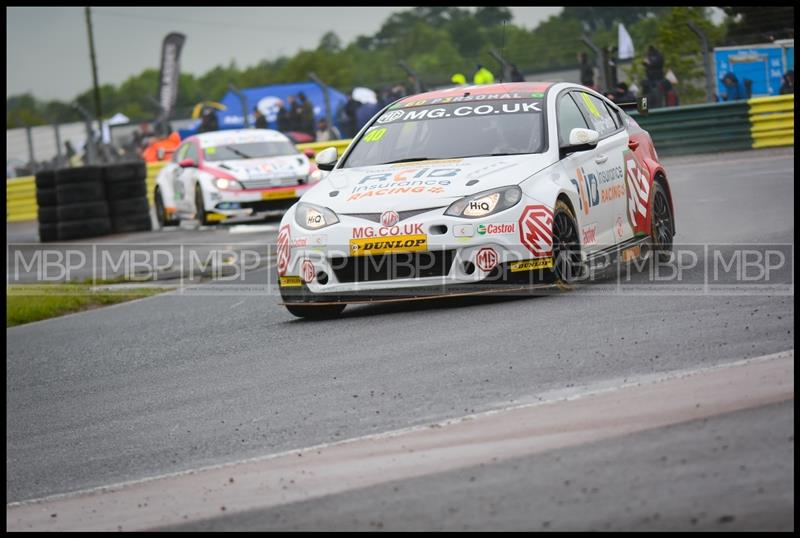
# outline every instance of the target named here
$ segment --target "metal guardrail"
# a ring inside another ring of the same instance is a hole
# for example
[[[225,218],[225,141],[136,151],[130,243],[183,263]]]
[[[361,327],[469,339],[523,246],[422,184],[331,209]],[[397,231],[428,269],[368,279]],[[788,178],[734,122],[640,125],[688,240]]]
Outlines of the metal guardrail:
[[[794,94],[781,96],[749,99],[750,112],[751,137],[753,141],[753,148],[777,147],[794,145]]]
[[[650,133],[659,155],[666,156],[740,150],[794,145],[794,95],[784,95],[729,102],[656,109],[646,116],[632,114],[640,125]]]
[[[38,210],[36,199],[36,190],[34,176],[7,179],[7,222],[37,220]],[[351,142],[351,139],[325,142],[320,142],[300,144],[296,146],[300,151],[310,149],[316,152],[329,147],[336,147],[340,156]],[[151,206],[154,202],[154,192],[157,174],[167,162],[147,163],[147,196]]]

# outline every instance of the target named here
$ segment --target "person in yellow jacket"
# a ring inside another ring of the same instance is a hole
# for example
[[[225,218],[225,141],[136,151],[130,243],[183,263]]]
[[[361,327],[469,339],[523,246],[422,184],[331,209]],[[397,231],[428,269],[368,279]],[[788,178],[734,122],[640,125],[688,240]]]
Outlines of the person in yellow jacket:
[[[451,78],[451,82],[456,85],[465,85],[467,84],[466,77],[461,73],[455,73]]]
[[[486,84],[493,84],[495,81],[493,74],[487,69],[480,64],[476,65],[476,71],[473,78],[473,82],[475,85]]]

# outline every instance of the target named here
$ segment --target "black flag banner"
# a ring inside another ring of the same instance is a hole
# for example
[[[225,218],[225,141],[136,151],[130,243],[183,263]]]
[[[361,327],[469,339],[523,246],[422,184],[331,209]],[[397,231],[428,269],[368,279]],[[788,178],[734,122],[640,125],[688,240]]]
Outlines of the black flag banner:
[[[167,35],[163,41],[161,61],[159,101],[162,109],[161,113],[163,120],[169,118],[173,112],[177,99],[179,75],[180,71],[179,60],[181,50],[186,38],[183,34],[174,32]]]

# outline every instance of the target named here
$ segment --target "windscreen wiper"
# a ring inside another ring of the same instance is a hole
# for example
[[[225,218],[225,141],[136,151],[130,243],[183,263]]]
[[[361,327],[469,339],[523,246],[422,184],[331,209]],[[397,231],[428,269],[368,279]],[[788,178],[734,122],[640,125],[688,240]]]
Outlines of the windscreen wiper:
[[[228,146],[223,146],[227,149],[228,149],[244,159],[249,159],[254,158],[236,149],[231,146],[227,145]]]
[[[421,161],[434,160],[438,160],[442,158],[419,157],[414,157],[412,158],[405,158],[387,162],[382,164],[392,164],[408,162]]]

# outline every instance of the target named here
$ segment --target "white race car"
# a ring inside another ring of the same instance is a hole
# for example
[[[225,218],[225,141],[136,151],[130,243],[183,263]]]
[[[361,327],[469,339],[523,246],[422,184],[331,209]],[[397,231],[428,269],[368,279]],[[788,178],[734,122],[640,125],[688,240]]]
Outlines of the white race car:
[[[648,133],[618,106],[585,86],[568,83],[510,83],[452,88],[403,98],[378,113],[360,132],[339,160],[333,147],[316,154],[317,165],[331,174],[312,188],[282,218],[277,243],[277,273],[283,304],[298,317],[326,317],[339,314],[348,302],[394,300],[473,290],[511,282],[550,287],[578,280],[590,270],[650,256],[655,250],[661,259],[669,257],[675,231],[670,188]]]
[[[195,219],[204,224],[240,217],[257,217],[269,211],[289,208],[316,181],[321,173],[305,154],[301,153],[286,136],[276,131],[260,129],[207,132],[187,138],[175,152],[171,161],[159,173],[156,180],[155,201],[157,218],[162,227],[178,224],[181,219]]]

